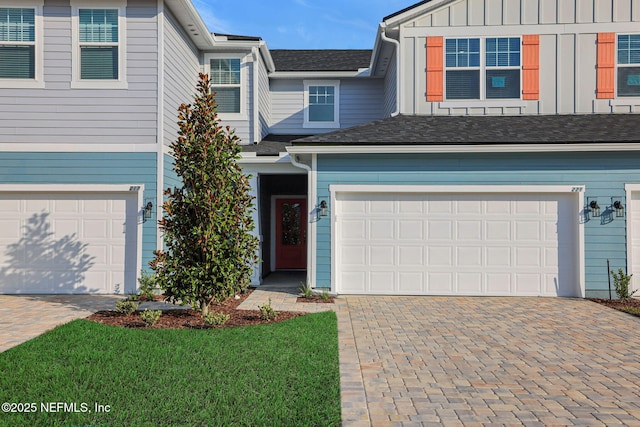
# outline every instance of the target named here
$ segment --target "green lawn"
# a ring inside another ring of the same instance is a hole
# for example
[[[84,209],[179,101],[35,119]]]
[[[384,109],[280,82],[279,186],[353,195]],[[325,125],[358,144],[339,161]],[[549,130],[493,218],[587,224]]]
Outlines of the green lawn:
[[[335,313],[329,312],[298,317],[284,322],[267,325],[222,329],[192,330],[138,330],[113,327],[82,320],[77,320],[0,354],[0,402],[36,404],[36,413],[0,413],[0,425],[25,426],[259,426],[335,426],[340,424],[340,397],[337,324]],[[59,407],[60,412],[44,412],[41,404],[52,402],[76,403],[78,412],[69,412],[73,407]],[[95,413],[95,403],[110,406],[109,412]]]

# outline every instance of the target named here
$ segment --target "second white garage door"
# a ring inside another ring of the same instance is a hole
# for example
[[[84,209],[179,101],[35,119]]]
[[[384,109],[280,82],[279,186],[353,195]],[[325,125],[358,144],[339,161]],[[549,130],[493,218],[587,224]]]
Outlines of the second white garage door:
[[[578,273],[578,214],[574,195],[564,193],[536,194],[466,194],[360,193],[336,192],[335,264],[337,292],[346,294],[451,295],[512,295],[579,296]]]

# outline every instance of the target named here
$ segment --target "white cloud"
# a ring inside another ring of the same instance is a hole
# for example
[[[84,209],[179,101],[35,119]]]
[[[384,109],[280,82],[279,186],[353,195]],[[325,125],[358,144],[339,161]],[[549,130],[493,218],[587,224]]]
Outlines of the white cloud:
[[[230,34],[234,33],[234,26],[232,22],[223,20],[216,16],[213,5],[216,2],[201,0],[193,0],[193,2],[205,23],[210,31],[217,33]]]

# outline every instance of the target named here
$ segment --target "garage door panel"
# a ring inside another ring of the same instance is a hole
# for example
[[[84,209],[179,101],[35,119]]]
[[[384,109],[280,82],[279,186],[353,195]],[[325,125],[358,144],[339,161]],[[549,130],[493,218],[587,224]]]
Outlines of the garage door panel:
[[[427,228],[428,230],[428,240],[438,240],[451,241],[453,234],[453,223],[449,220],[427,220],[428,224]]]
[[[343,248],[343,263],[345,266],[352,265],[362,265],[366,263],[366,250],[364,246],[358,245],[345,245]]]
[[[341,229],[341,237],[344,239],[362,239],[366,238],[365,228],[366,226],[364,220],[355,219],[353,220],[345,220]]]
[[[457,292],[462,294],[471,295],[480,294],[482,291],[482,273],[478,272],[460,272],[456,274]]]
[[[336,205],[338,228],[351,227],[351,222],[356,218],[364,223],[367,230],[366,237],[354,234],[347,236],[340,230],[337,246],[338,292],[356,288],[363,293],[373,293],[499,295],[558,295],[560,291],[559,280],[566,282],[568,288],[561,291],[575,296],[579,291],[575,285],[577,270],[577,229],[576,198],[563,194],[402,194],[365,193],[359,194],[339,194]],[[362,250],[356,258],[346,249],[351,245],[360,245],[365,253],[365,261],[360,265]],[[363,283],[347,284],[345,274],[357,272]],[[363,200],[367,206],[365,214],[355,213]],[[566,262],[558,262],[561,257],[566,257]]]
[[[80,201],[76,200],[68,199],[62,199],[58,200],[53,200],[53,209],[58,213],[70,213],[74,214],[79,212],[79,207]]]
[[[399,240],[407,241],[408,240],[416,240],[420,241],[424,239],[423,232],[423,222],[419,220],[400,220],[398,223],[398,236]]]
[[[396,249],[395,246],[383,245],[370,245],[370,265],[395,265],[395,253]]]
[[[466,240],[477,241],[482,239],[482,222],[478,220],[468,221],[470,220],[462,220],[457,223],[457,231],[456,236],[458,240]]]
[[[406,294],[409,293],[424,293],[424,274],[421,272],[400,272],[398,275],[398,293],[402,293]]]
[[[398,249],[399,258],[398,259],[398,265],[405,267],[412,266],[418,266],[422,268],[425,264],[424,259],[424,248],[421,246],[399,246]]]

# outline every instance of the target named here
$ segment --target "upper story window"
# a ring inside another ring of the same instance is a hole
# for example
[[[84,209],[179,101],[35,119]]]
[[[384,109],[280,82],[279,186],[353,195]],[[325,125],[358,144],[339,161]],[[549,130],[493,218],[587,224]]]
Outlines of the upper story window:
[[[98,8],[93,7],[88,3],[76,3],[72,0],[73,10],[73,38],[74,42],[72,87],[79,88],[125,88],[125,53],[124,12],[125,8],[121,0],[113,0],[104,3],[110,5],[115,3],[116,7],[109,6]]]
[[[220,115],[221,119],[228,120],[247,120],[247,83],[248,79],[247,74],[247,55],[242,53],[210,53],[205,55],[204,62],[204,72],[209,75],[211,88],[212,92],[215,92],[215,100],[217,107],[217,111]]]
[[[633,34],[629,35],[618,35],[617,40],[617,62],[618,66],[617,75],[617,80],[618,96],[640,96],[640,34]]]
[[[42,11],[44,0],[22,0],[11,3],[12,7],[0,6],[0,88],[44,88],[43,73],[43,56]]]
[[[35,9],[27,8],[0,8],[0,79],[35,79],[35,54],[36,48],[35,27]]]
[[[304,81],[304,122],[303,127],[308,128],[339,128],[339,81]]]
[[[487,38],[483,40],[476,38],[467,38],[447,39],[445,44],[446,94],[446,99],[452,100],[461,99],[481,99],[520,98],[521,46],[520,38]]]
[[[215,98],[217,106],[218,113],[233,113],[237,114],[241,113],[241,62],[240,58],[212,58],[210,61],[210,78],[212,89],[216,94]]]

